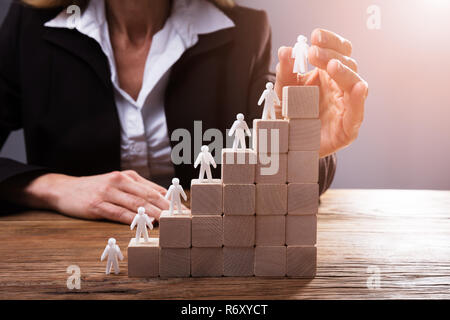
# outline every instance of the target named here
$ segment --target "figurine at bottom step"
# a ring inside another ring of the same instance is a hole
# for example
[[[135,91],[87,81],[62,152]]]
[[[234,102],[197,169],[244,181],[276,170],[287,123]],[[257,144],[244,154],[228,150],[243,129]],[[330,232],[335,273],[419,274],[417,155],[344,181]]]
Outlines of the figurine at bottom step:
[[[294,64],[293,73],[302,74],[306,73],[307,71],[308,51],[309,47],[307,43],[307,39],[304,35],[299,35],[297,39],[297,42],[292,50],[292,55],[291,57],[295,59]]]
[[[264,102],[263,114],[262,115],[262,120],[266,120],[270,119],[275,120],[276,118],[274,105],[280,105],[281,103],[278,96],[274,90],[273,87],[274,89],[273,83],[267,81],[266,86],[266,90],[264,90],[258,102],[258,105],[260,105]]]
[[[101,261],[104,261],[107,256],[106,274],[109,275],[113,267],[114,267],[114,273],[118,275],[120,271],[118,261],[120,258],[121,262],[124,258],[121,252],[119,247],[116,243],[116,241],[114,238],[110,238],[101,257]]]
[[[249,129],[247,124],[244,119],[244,114],[241,113],[237,114],[236,119],[233,124],[228,134],[230,137],[234,135],[233,150],[237,150],[240,143],[240,148],[243,150],[247,149],[246,148],[245,135],[251,136],[251,133]]]
[[[196,168],[200,163],[199,183],[203,182],[204,176],[206,171],[207,178],[209,182],[212,182],[212,176],[210,166],[211,164],[216,169],[217,165],[214,159],[209,151],[209,147],[205,145],[201,147],[201,151],[198,156],[194,164],[194,168]]]
[[[145,212],[145,208],[143,207],[139,207],[138,209],[138,213],[133,220],[131,225],[130,228],[132,231],[136,226],[136,237],[135,235],[136,242],[140,242],[141,240],[142,235],[144,239],[144,242],[149,242],[148,238],[147,225],[150,230],[154,229],[153,228],[153,224],[152,223],[154,219],[155,218],[149,218],[147,214]]]
[[[173,178],[172,180],[172,184],[169,188],[166,194],[165,198],[169,200],[170,202],[169,208],[169,212],[171,215],[174,214],[175,205],[176,205],[178,209],[178,213],[182,215],[183,211],[180,197],[182,196],[185,201],[187,200],[187,196],[184,191],[182,187],[179,183],[179,179],[177,178]]]

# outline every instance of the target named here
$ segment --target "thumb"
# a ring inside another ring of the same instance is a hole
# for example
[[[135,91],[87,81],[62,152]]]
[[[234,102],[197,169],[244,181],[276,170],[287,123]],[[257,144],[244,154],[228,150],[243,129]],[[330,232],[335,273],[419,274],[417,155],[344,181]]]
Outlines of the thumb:
[[[277,94],[280,99],[282,98],[282,88],[286,85],[290,85],[297,82],[297,75],[293,71],[294,59],[291,58],[292,52],[292,47],[287,47],[283,46],[278,49],[278,56],[279,62],[276,68],[276,77],[275,90]]]

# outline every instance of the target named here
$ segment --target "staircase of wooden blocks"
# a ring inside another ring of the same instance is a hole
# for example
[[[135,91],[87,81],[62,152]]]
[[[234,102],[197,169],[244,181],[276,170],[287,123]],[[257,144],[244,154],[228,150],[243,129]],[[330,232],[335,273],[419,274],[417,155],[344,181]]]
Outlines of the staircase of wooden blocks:
[[[222,149],[222,177],[211,182],[191,180],[191,211],[181,215],[168,215],[165,211],[160,217],[160,238],[147,243],[137,243],[133,237],[128,247],[128,262],[129,276],[140,277],[210,277],[225,276],[300,277],[311,278],[315,276],[317,260],[316,239],[319,196],[318,173],[320,137],[319,102],[318,87],[283,87],[282,120],[253,120],[253,149],[239,150]]]

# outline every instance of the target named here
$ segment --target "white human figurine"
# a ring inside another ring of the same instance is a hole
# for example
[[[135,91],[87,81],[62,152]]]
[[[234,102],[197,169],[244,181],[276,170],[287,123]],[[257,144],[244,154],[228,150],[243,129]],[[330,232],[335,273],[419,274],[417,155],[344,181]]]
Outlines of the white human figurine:
[[[120,259],[122,261],[124,257],[123,256],[118,245],[117,246],[116,241],[114,238],[110,238],[101,257],[101,261],[104,261],[107,256],[106,274],[109,275],[114,266],[114,270],[115,274],[119,274],[120,271],[119,268],[118,260]]]
[[[304,35],[299,35],[297,39],[297,42],[294,47],[292,51],[292,58],[294,58],[295,59],[294,64],[293,73],[302,74],[306,73],[307,71],[307,65],[308,49],[309,47],[307,43],[307,39]]]
[[[198,156],[194,164],[194,168],[196,168],[200,163],[199,183],[203,182],[204,176],[206,171],[206,175],[209,182],[212,182],[212,176],[210,166],[211,164],[216,169],[217,165],[209,150],[208,146],[205,145],[201,147],[201,151]]]
[[[244,119],[244,114],[240,113],[236,115],[236,119],[233,124],[228,134],[230,137],[234,135],[233,150],[237,150],[239,145],[241,149],[245,150],[246,148],[245,135],[251,136],[251,133],[249,129],[247,124]]]
[[[262,119],[265,120],[271,119],[275,120],[276,118],[275,113],[275,109],[274,105],[280,105],[281,103],[276,93],[273,89],[274,88],[273,83],[267,81],[266,86],[266,90],[264,90],[258,102],[258,105],[261,105],[263,101],[264,102],[264,106],[263,110]]]
[[[136,226],[136,242],[140,242],[141,240],[142,235],[144,239],[144,242],[149,242],[148,238],[147,225],[150,230],[154,229],[153,228],[153,224],[152,223],[154,219],[155,218],[149,218],[147,214],[145,212],[145,208],[143,207],[139,207],[138,209],[138,213],[133,220],[131,224],[130,229],[133,230]]]
[[[181,214],[183,213],[180,196],[182,196],[185,201],[187,200],[187,197],[182,187],[179,183],[179,179],[177,178],[173,178],[172,180],[172,184],[169,188],[166,194],[165,198],[170,201],[169,210],[170,215],[174,214],[174,209],[175,205],[176,205],[178,209],[178,213]]]

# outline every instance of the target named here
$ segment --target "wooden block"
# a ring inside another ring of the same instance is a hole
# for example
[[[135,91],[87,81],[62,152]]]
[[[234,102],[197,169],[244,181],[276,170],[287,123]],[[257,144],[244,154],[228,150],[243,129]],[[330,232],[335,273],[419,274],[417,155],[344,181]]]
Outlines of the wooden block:
[[[136,238],[132,238],[129,243],[127,250],[128,270],[128,277],[159,277],[159,238],[149,238],[149,242],[136,242]]]
[[[286,217],[286,244],[292,246],[297,245],[303,245],[312,246],[316,244],[317,230],[317,215],[304,215],[300,216],[288,215]]]
[[[321,125],[320,119],[289,119],[289,151],[316,151],[320,149]]]
[[[297,118],[319,118],[319,88],[316,86],[283,86],[282,109],[282,115],[286,118],[292,119]]]
[[[242,150],[222,149],[222,182],[225,184],[250,184],[254,183],[255,179],[256,153],[250,149]]]
[[[205,179],[201,184],[198,179],[193,179],[191,182],[191,190],[190,194],[191,202],[191,211],[192,215],[222,215],[223,206],[222,202],[223,196],[223,187],[221,179],[215,179],[211,182],[207,182]]]
[[[191,275],[194,277],[219,277],[223,275],[223,252],[222,247],[218,248],[191,248]]]
[[[286,273],[288,277],[310,278],[314,278],[316,274],[317,262],[317,248],[313,246],[287,246],[287,254]]]
[[[317,183],[319,174],[319,155],[317,151],[290,151],[288,154],[288,160],[287,181],[290,183]]]
[[[287,186],[287,191],[288,215],[310,215],[318,213],[319,201],[319,185],[316,183],[289,183]]]
[[[284,277],[286,274],[286,246],[255,246],[255,261],[254,272],[255,276]]]
[[[255,182],[258,184],[282,184],[287,182],[287,172],[288,154],[284,153],[282,154],[258,154],[258,161],[256,165],[255,176]],[[271,173],[276,172],[275,175]]]
[[[241,277],[249,277],[254,275],[254,247],[223,247],[224,276]]]
[[[256,215],[285,215],[287,212],[287,184],[256,184]]]
[[[285,236],[286,224],[285,216],[256,216],[255,233],[255,242],[256,246],[284,246],[286,242]]]
[[[224,236],[224,246],[235,247],[250,247],[254,246],[255,242],[255,216],[224,216],[223,218],[224,228],[223,226]]]
[[[289,124],[288,120],[284,120],[280,119],[276,120],[270,120],[254,119],[253,124],[253,149],[258,153],[287,153],[288,149],[289,128]]]
[[[179,277],[190,277],[190,272],[191,248],[160,248],[160,264],[159,269],[160,277],[164,278]]]
[[[255,215],[255,200],[256,188],[254,184],[225,184],[223,190],[223,201],[224,207],[223,211],[225,215]]]
[[[223,241],[223,220],[222,216],[214,215],[210,216],[192,216],[192,247],[222,247]]]
[[[191,248],[191,215],[189,214],[177,215],[179,214],[170,215],[166,210],[161,213],[159,224],[160,238],[160,247],[169,248]]]

